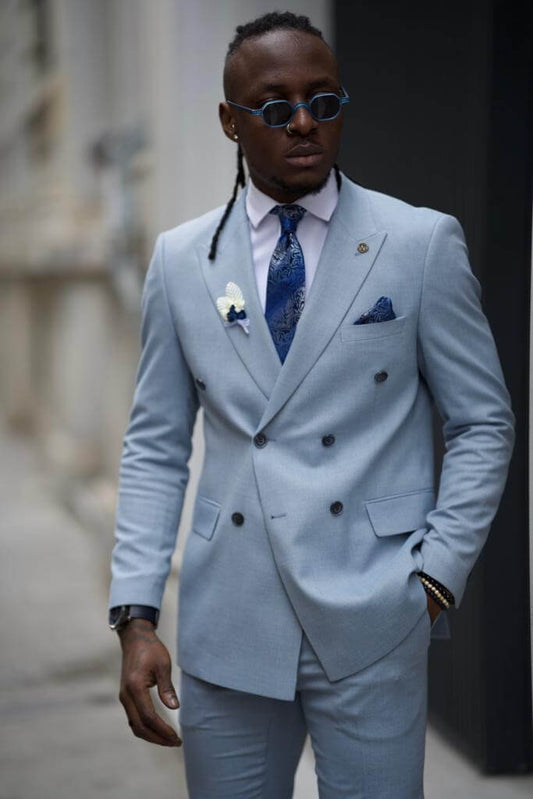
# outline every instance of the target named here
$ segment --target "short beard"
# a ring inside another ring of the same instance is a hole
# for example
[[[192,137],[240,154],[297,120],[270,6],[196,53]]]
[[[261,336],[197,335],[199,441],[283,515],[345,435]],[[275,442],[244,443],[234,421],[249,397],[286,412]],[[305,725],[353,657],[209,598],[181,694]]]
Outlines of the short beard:
[[[310,186],[305,184],[287,184],[283,181],[275,177],[271,177],[271,183],[288,194],[294,194],[298,198],[311,194],[312,195],[319,193],[325,187],[330,175],[330,171],[319,183]]]

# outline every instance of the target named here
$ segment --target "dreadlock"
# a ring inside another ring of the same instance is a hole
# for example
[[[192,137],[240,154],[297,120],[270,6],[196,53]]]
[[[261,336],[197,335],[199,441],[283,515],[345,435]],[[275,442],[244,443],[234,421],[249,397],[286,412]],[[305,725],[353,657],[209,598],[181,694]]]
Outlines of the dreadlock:
[[[216,256],[218,241],[221,232],[236,200],[239,186],[244,188],[245,184],[245,176],[242,150],[239,144],[237,152],[237,174],[232,195],[226,206],[224,213],[212,239],[210,251],[208,256],[209,260],[214,260]]]
[[[339,167],[337,163],[335,163],[333,169],[334,167],[334,170],[336,181],[338,191],[340,192],[342,181],[342,179]]]
[[[291,12],[269,12],[244,25],[237,26],[235,35],[228,47],[226,58],[226,63],[247,39],[254,37],[258,37],[271,31],[282,29],[301,31],[316,36],[324,41],[322,32],[311,24],[309,17],[302,15],[296,15]],[[237,174],[232,195],[227,204],[223,215],[211,241],[211,246],[208,258],[212,261],[216,258],[218,240],[237,198],[239,185],[243,189],[245,185],[245,176],[242,150],[239,144],[237,155]],[[334,168],[338,190],[340,190],[341,178],[339,167],[335,163]]]

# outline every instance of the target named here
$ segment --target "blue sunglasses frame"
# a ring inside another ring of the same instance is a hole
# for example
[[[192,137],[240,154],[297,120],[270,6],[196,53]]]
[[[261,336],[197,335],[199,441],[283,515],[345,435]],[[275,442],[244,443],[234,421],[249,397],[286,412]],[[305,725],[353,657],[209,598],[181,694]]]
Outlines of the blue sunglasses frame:
[[[339,95],[334,92],[326,92],[318,93],[311,98],[309,102],[300,102],[294,105],[285,100],[268,100],[260,109],[255,109],[241,105],[227,99],[226,102],[230,105],[247,112],[255,116],[261,116],[265,125],[272,128],[286,127],[291,121],[298,108],[303,107],[306,109],[314,120],[320,122],[331,121],[339,116],[344,105],[350,101],[350,98],[343,86],[341,88],[345,95]],[[314,115],[310,106],[312,102],[317,98],[333,96],[340,100],[339,109],[335,115],[327,118],[319,118]],[[267,107],[276,103],[283,103],[289,106],[291,110],[291,115],[285,122],[275,125],[271,125],[267,123],[264,117],[264,112]]]

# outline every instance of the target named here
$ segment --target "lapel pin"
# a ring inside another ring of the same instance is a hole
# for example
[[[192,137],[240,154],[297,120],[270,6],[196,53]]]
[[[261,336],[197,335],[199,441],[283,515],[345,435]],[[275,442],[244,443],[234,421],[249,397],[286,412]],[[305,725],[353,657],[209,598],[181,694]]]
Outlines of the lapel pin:
[[[360,242],[357,248],[358,253],[363,254],[368,252],[369,248],[368,244],[365,242]]]
[[[242,292],[238,285],[232,282],[228,282],[225,289],[226,294],[216,300],[217,307],[224,321],[225,326],[233,326],[237,324],[241,326],[245,333],[249,334],[248,326],[249,322],[244,308],[245,304]]]

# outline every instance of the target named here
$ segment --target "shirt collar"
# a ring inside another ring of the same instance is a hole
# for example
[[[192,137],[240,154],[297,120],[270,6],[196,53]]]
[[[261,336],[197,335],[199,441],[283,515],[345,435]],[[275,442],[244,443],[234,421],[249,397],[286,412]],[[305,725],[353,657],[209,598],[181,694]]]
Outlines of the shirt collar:
[[[297,200],[296,203],[321,220],[329,222],[338,202],[338,192],[334,170],[331,170],[327,181],[323,188],[317,194],[309,194]],[[250,178],[249,178],[246,193],[246,211],[252,227],[257,228],[273,207],[277,204],[275,200],[258,189]]]

